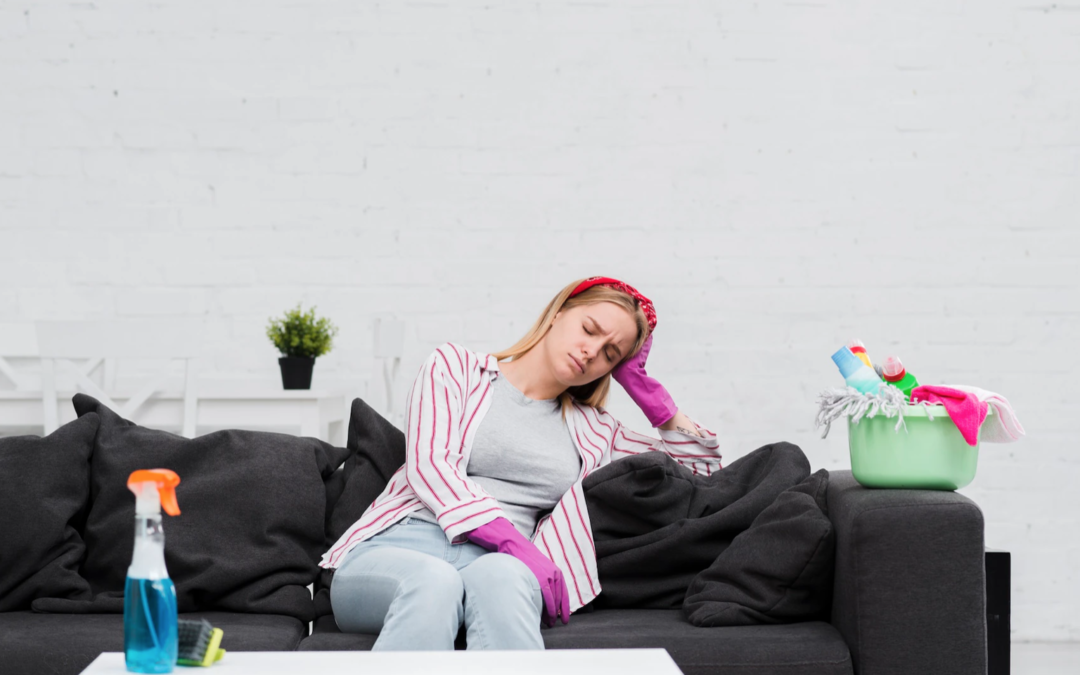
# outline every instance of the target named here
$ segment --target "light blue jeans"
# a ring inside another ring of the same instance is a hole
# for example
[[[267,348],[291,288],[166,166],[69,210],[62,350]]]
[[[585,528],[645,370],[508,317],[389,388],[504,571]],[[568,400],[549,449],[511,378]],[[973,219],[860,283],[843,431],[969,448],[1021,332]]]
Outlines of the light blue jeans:
[[[331,586],[331,601],[337,625],[344,632],[379,634],[372,650],[453,650],[455,639],[464,620],[468,649],[545,649],[539,628],[543,602],[538,580],[525,564],[509,554],[489,551],[471,542],[451,545],[440,525],[408,517],[351,549],[335,572]]]

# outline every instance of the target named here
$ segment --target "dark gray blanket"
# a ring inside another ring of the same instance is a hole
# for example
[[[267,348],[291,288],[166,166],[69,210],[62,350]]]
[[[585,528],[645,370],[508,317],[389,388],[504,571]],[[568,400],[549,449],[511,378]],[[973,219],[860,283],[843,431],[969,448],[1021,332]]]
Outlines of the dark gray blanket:
[[[811,480],[809,462],[799,447],[783,441],[759,448],[709,476],[697,475],[660,452],[652,452],[620,459],[586,477],[583,486],[597,550],[599,576],[604,590],[591,605],[598,607],[682,608],[687,589],[698,575],[718,562],[735,539],[755,525],[761,533],[782,531],[758,519],[785,491]],[[786,531],[793,541],[773,542],[782,546],[799,544],[798,535],[803,532],[814,548],[778,552],[790,574],[797,576],[808,567],[806,555],[828,556],[828,564],[809,565],[810,569],[826,568],[831,577],[832,540],[821,546],[823,522],[829,530],[827,517],[820,509],[824,501],[801,500],[801,511]],[[813,475],[813,493],[821,493],[820,484],[828,479],[826,471]],[[775,509],[764,516],[791,520],[791,512]],[[830,579],[804,579],[800,581],[825,585]],[[756,571],[743,566],[742,574],[750,578]],[[731,593],[715,595],[730,600]],[[728,584],[738,584],[739,579],[728,579]]]

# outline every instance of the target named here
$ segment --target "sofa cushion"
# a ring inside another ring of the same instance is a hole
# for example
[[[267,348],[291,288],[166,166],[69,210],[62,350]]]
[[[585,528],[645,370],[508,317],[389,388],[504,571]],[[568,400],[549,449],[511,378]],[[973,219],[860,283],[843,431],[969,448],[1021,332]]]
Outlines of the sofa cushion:
[[[85,553],[85,545],[78,531],[86,517],[89,494],[89,461],[99,424],[98,415],[91,414],[67,423],[46,437],[26,436],[0,438],[0,476],[6,477],[0,493],[0,599],[0,612],[28,609],[34,599],[43,597],[85,599],[90,598],[90,586],[78,573],[79,564]]]
[[[636,609],[603,609],[573,616],[568,624],[541,630],[546,649],[665,648],[685,675],[711,675],[715,673],[757,675],[764,673],[797,673],[801,675],[851,675],[853,671],[848,648],[837,631],[827,622],[811,622],[770,626],[696,627],[689,623],[680,610]],[[304,639],[298,648],[302,651],[370,650],[377,635],[340,632],[331,615],[316,620],[312,635]],[[458,648],[464,647],[463,634],[459,634]]]
[[[828,471],[821,469],[799,484],[781,493],[776,500],[758,515],[749,528],[735,537],[727,548],[689,586],[682,608],[691,623],[697,626],[731,626],[829,619],[835,548],[835,530],[827,515]]]
[[[123,652],[123,616],[115,614],[90,614],[86,615],[42,614],[27,612],[0,613],[0,671],[7,675],[77,675],[101,652]],[[204,618],[224,631],[222,647],[228,651],[294,651],[306,633],[306,626],[294,617],[268,614],[245,614],[226,612],[204,612],[187,614],[181,613],[180,618]]]
[[[325,551],[354,523],[358,520],[382,491],[394,473],[405,463],[405,435],[361,399],[356,397],[352,403],[347,442],[348,456],[344,463],[327,481],[328,512]],[[316,616],[328,615],[332,612],[329,593],[334,570],[322,570],[315,588]]]
[[[314,623],[312,635],[304,639],[299,647],[299,651],[366,651],[371,650],[378,636],[374,634],[360,633],[342,633],[337,626],[333,615],[320,616]],[[462,624],[455,641],[455,649],[462,650],[466,648],[466,631]]]
[[[176,587],[180,612],[219,610],[288,615],[307,621],[314,619],[314,608],[308,587],[318,575],[317,561],[325,549],[326,488],[324,481],[344,459],[347,451],[313,438],[266,432],[224,430],[191,439],[133,424],[89,396],[77,393],[72,401],[80,417],[96,412],[101,420],[90,465],[91,504],[84,533],[88,554],[81,570],[96,596],[90,607],[80,610],[75,602],[38,601],[35,611],[122,611],[123,586],[133,547],[134,497],[125,484],[130,473],[137,469],[161,467],[175,471],[182,480],[176,491],[181,516],[163,516],[166,564]]]
[[[813,622],[768,626],[696,627],[687,621],[681,610],[643,609],[603,609],[590,613],[572,616],[569,624],[542,630],[546,649],[624,648],[665,648],[685,675],[704,675],[722,672],[726,675],[760,675],[764,673],[797,673],[801,675],[849,675],[853,672],[848,648],[837,631],[827,622]]]

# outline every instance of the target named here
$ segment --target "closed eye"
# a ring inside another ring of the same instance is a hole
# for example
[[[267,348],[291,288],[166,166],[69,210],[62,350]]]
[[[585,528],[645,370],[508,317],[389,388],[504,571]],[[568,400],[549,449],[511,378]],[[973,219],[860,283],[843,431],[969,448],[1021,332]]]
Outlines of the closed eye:
[[[614,361],[610,355],[610,351],[605,351],[605,357],[608,361],[609,363]],[[583,328],[588,335],[593,335],[593,333],[589,331],[587,327],[583,324]]]

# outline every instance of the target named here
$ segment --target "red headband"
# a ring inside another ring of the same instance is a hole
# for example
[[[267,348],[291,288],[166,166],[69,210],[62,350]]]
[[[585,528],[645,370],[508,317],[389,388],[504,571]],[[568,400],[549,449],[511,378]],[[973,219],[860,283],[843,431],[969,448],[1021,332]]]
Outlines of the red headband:
[[[593,286],[600,285],[609,286],[633,296],[639,303],[647,319],[651,331],[655,329],[657,321],[655,310],[652,301],[627,284],[613,278],[597,276],[586,279],[575,288],[568,297],[572,297]]]

